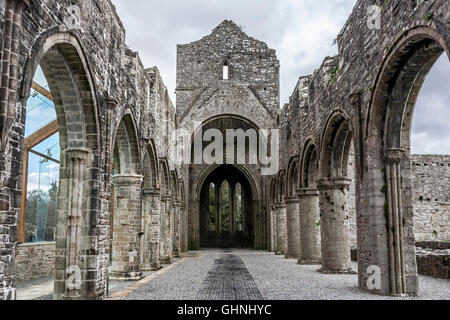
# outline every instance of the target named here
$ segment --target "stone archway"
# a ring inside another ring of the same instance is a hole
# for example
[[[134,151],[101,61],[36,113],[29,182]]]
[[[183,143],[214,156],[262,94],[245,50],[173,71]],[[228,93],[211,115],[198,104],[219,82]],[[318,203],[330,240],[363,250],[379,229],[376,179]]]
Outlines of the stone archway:
[[[254,188],[251,183],[241,170],[234,166],[230,165],[220,165],[204,176],[198,197],[200,201],[199,210],[200,245],[203,247],[248,247],[250,248],[255,246],[255,229],[254,229],[256,213],[255,208]],[[236,187],[239,183],[241,187],[241,200],[236,194]],[[213,192],[214,206],[210,209],[210,192]],[[236,223],[238,210],[241,212],[241,223]],[[212,191],[209,189],[211,184],[215,185]],[[241,206],[240,210],[236,207],[239,202]]]
[[[299,203],[301,210],[300,217],[301,255],[299,260],[299,264],[321,264],[320,229],[320,217],[319,194],[316,183],[319,174],[318,161],[318,154],[316,145],[313,140],[309,139],[304,145],[303,152],[301,159],[300,182],[300,190],[298,191]]]
[[[141,244],[141,259],[144,271],[153,270],[158,270],[160,267],[160,231],[161,221],[159,195],[160,192],[158,182],[159,173],[158,168],[158,159],[155,146],[153,141],[149,141],[147,146],[144,147],[143,170],[143,174],[144,178],[142,198],[143,202],[143,230],[144,234],[143,241]]]
[[[99,283],[106,283],[107,269],[97,267],[97,263],[86,264],[81,261],[101,261],[107,256],[108,247],[98,247],[96,234],[99,227],[96,222],[92,223],[98,209],[99,196],[97,191],[100,187],[100,178],[93,173],[100,170],[99,156],[100,148],[100,133],[98,124],[96,96],[87,61],[78,38],[73,34],[54,31],[43,35],[37,39],[33,47],[32,54],[26,63],[20,94],[22,111],[26,109],[27,103],[32,87],[37,88],[32,79],[39,65],[49,85],[49,92],[56,111],[55,129],[59,133],[60,159],[57,206],[56,245],[54,291],[54,299],[95,299],[102,296],[107,290]],[[19,225],[26,224],[26,212],[22,209]],[[52,127],[51,123],[42,129]],[[26,182],[22,192],[26,192]],[[26,196],[21,198],[26,202]]]
[[[363,161],[365,172],[362,178],[362,186],[366,193],[361,200],[359,218],[359,224],[372,226],[364,237],[358,236],[359,286],[377,294],[414,295],[418,294],[418,282],[413,224],[413,203],[411,177],[411,162],[410,145],[411,123],[417,98],[426,76],[443,51],[449,56],[448,42],[431,27],[420,26],[402,33],[397,37],[387,53],[376,79],[367,115],[366,131],[364,133],[364,145],[365,157]],[[381,276],[380,288],[367,289],[368,268],[372,265],[379,267]]]
[[[114,187],[114,198],[113,202],[114,210],[112,240],[112,255],[111,278],[119,280],[134,280],[142,278],[141,257],[141,239],[142,235],[141,224],[141,194],[143,179],[141,167],[139,145],[135,124],[132,114],[126,113],[121,120],[117,128],[113,145],[113,161],[114,165],[112,179],[112,183]]]
[[[349,219],[347,207],[347,196],[351,182],[347,175],[347,171],[349,152],[352,141],[352,133],[347,117],[339,111],[335,111],[330,116],[324,131],[320,159],[320,172],[321,178],[317,184],[320,194],[320,214],[321,244],[321,258],[322,266],[319,271],[325,273],[348,273],[352,272],[348,228]]]
[[[299,187],[299,159],[297,155],[290,160],[287,173],[286,186],[286,199],[285,197],[286,208],[287,241],[287,247],[286,258],[295,259],[299,259],[301,251],[300,242],[300,214],[299,199],[297,195],[297,191]]]

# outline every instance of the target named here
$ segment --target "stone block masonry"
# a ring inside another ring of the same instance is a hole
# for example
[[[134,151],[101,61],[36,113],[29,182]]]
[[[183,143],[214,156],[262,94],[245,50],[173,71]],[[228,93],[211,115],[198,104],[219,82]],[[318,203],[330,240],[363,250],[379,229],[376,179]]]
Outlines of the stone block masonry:
[[[15,266],[15,271],[17,282],[32,280],[51,275],[53,274],[55,265],[55,242],[49,242],[47,243],[38,243],[22,244],[17,246]]]

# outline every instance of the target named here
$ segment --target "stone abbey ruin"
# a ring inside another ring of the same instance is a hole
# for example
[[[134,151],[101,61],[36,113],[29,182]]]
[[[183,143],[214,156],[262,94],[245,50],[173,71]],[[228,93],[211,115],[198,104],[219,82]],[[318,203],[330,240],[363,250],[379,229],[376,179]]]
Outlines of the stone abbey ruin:
[[[280,65],[275,50],[245,34],[234,22],[225,20],[208,35],[195,42],[177,46],[176,107],[172,102],[157,68],[147,68],[125,42],[125,30],[110,0],[1,0],[0,5],[1,74],[0,95],[0,299],[16,300],[16,282],[54,274],[54,299],[106,299],[110,280],[140,280],[145,270],[157,270],[185,252],[203,247],[242,247],[273,252],[298,260],[299,265],[316,264],[321,273],[335,274],[352,273],[351,258],[356,258],[359,288],[377,295],[417,295],[419,290],[418,272],[438,268],[440,277],[449,278],[450,268],[448,254],[431,267],[426,257],[417,257],[417,243],[435,241],[443,250],[450,239],[450,158],[446,156],[415,156],[410,153],[411,125],[416,101],[425,78],[440,55],[450,56],[450,1],[359,0],[337,38],[338,55],[326,58],[313,74],[300,77],[287,105],[280,109]],[[252,149],[250,135],[244,139],[244,159],[249,159],[263,148],[263,141],[273,146],[274,134],[262,135],[279,129],[278,171],[266,175],[268,162],[240,163],[228,151],[215,156],[227,161],[212,163],[178,161],[181,156],[173,149],[173,138],[181,128],[188,128],[187,152],[206,151],[211,138],[199,146],[192,141],[208,129],[226,136],[229,129],[258,132],[256,149]],[[368,7],[376,4],[381,8],[381,28],[368,28]]]

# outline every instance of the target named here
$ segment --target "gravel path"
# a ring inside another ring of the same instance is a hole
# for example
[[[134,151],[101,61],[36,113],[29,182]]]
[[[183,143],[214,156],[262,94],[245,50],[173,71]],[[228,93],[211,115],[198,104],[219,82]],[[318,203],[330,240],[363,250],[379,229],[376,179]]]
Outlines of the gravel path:
[[[202,255],[198,257],[185,258],[170,270],[132,292],[124,299],[139,300],[191,300],[197,298],[206,299],[205,289],[222,288],[226,277],[233,281],[227,288],[232,287],[239,289],[244,278],[244,283],[253,283],[264,299],[271,300],[312,300],[321,299],[344,300],[366,300],[397,299],[392,297],[376,296],[360,290],[357,286],[357,275],[328,275],[315,272],[320,266],[302,266],[297,264],[295,260],[289,259],[266,252],[260,251],[236,249],[228,252],[218,249],[190,252]],[[425,300],[438,299],[450,300],[450,280],[438,279],[425,276],[419,276],[420,292],[419,297],[403,298],[401,299],[421,299]],[[212,299],[218,299],[218,293],[213,293],[209,291]],[[222,296],[231,299],[229,291],[224,291]],[[227,259],[227,255],[235,256]],[[255,292],[255,288],[250,288],[252,292]],[[235,296],[242,297],[242,293]]]

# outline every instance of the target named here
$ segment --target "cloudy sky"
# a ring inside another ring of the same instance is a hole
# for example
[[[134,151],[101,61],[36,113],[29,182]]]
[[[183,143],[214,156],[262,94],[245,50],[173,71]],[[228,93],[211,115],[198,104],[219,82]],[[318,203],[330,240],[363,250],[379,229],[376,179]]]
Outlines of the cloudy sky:
[[[131,49],[138,51],[145,67],[158,66],[172,98],[175,102],[176,60],[176,45],[195,41],[208,34],[225,19],[232,20],[243,28],[248,35],[263,41],[276,50],[281,64],[281,105],[286,103],[300,76],[309,74],[319,67],[326,56],[337,54],[337,47],[332,44],[351,12],[356,0],[215,0],[131,0],[112,0],[127,31],[127,43]],[[443,153],[450,154],[450,126],[448,122],[450,111],[449,107],[450,91],[450,65],[448,59],[443,56],[433,69],[424,87],[416,109],[414,121],[412,148],[414,153]]]

